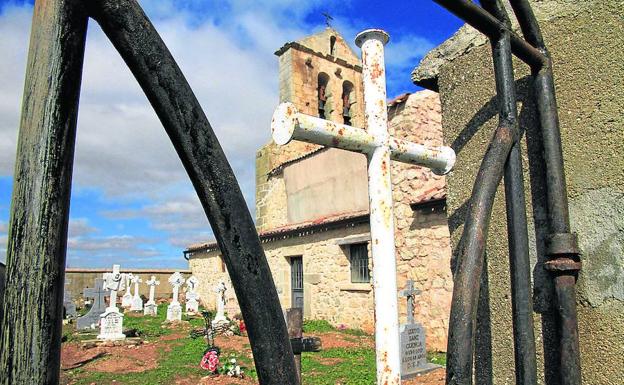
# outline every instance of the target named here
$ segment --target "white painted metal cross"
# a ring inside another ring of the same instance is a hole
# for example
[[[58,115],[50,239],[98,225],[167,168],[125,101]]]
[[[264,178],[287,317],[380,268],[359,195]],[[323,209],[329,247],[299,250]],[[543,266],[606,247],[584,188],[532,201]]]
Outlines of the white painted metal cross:
[[[377,385],[391,385],[400,384],[400,358],[395,246],[390,159],[431,168],[434,173],[442,175],[450,171],[455,161],[455,153],[450,147],[429,147],[392,137],[388,134],[384,49],[389,37],[384,31],[374,29],[361,32],[356,38],[356,43],[362,50],[362,56],[365,110],[367,130],[340,124],[299,113],[292,103],[280,103],[273,116],[272,125],[273,139],[279,145],[285,145],[292,139],[366,154],[368,158],[368,178],[372,258],[373,262],[373,285],[375,301]]]

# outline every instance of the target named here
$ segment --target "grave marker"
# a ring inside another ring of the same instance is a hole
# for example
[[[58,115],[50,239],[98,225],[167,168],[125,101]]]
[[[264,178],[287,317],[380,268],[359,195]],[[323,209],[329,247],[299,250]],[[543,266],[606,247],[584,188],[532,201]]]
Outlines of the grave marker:
[[[401,375],[401,379],[406,379],[441,367],[441,366],[433,364],[427,362],[426,349],[425,328],[419,323],[415,322],[414,317],[414,299],[415,295],[420,294],[419,290],[414,288],[413,281],[408,279],[406,288],[399,293],[403,297],[407,297],[407,323],[400,326]]]
[[[223,323],[229,322],[225,316],[225,312],[226,298],[225,293],[227,289],[225,284],[222,280],[220,283],[215,286],[214,291],[217,295],[216,296],[216,305],[217,313],[214,320],[212,321],[212,325],[216,326]]]
[[[427,167],[437,174],[442,175],[450,171],[455,161],[455,153],[450,147],[428,147],[390,136],[388,132],[384,49],[389,37],[384,31],[375,29],[361,32],[356,38],[356,43],[362,50],[362,68],[366,122],[366,129],[340,124],[300,113],[292,103],[283,103],[278,106],[273,116],[271,125],[274,141],[279,145],[285,145],[294,139],[314,144],[367,154],[368,160],[368,169],[371,246],[373,262],[373,289],[375,301],[375,328],[377,384],[399,385],[401,360],[400,353],[396,269],[396,259],[393,204],[392,199],[391,160]]]
[[[104,290],[104,280],[101,278],[96,278],[95,281],[94,288],[87,288],[83,289],[83,297],[93,299],[92,305],[87,314],[77,319],[76,326],[77,330],[94,329],[100,324],[100,316],[105,312],[106,306],[105,302],[106,290]]]
[[[135,285],[134,290],[134,294],[132,298],[130,310],[133,311],[142,311],[143,309],[143,301],[142,299],[139,295],[139,285],[142,281],[140,277],[137,275],[133,275],[131,279],[131,283]]]
[[[149,286],[149,298],[147,302],[144,307],[144,315],[157,316],[157,306],[154,299],[155,295],[155,286],[159,285],[161,282],[156,280],[154,275],[152,275],[150,280],[145,283]]]
[[[124,286],[125,274],[120,274],[120,265],[113,265],[113,273],[104,273],[104,289],[110,290],[110,302],[104,313],[100,317],[100,333],[97,337],[98,339],[109,340],[116,340],[125,339],[126,336],[123,333],[123,314],[120,313],[116,305],[117,299],[117,291],[122,290]]]
[[[180,286],[184,283],[184,279],[180,272],[176,272],[169,277],[168,281],[173,287],[173,297],[171,302],[167,309],[167,321],[172,322],[177,321],[181,321],[182,312],[182,308],[178,300],[179,290]]]
[[[196,314],[199,310],[199,304],[198,300],[200,295],[196,292],[198,286],[199,280],[194,276],[190,276],[186,281],[187,288],[186,297],[186,314]]]
[[[131,281],[133,277],[133,273],[129,273],[125,274],[126,279],[125,284],[126,282],[126,293],[122,296],[122,300],[121,305],[124,308],[128,308],[132,306],[132,301],[133,297],[131,293]]]
[[[71,295],[71,292],[67,290],[67,285],[71,283],[71,280],[65,280],[64,290],[63,305],[65,311],[64,315],[66,319],[72,318],[76,318],[77,314],[76,307]]]

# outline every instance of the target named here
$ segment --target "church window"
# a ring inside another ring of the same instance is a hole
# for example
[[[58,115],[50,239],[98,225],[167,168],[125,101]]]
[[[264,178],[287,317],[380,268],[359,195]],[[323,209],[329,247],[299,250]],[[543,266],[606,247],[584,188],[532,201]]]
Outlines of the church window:
[[[351,125],[352,123],[351,105],[353,104],[353,84],[348,81],[343,81],[342,99],[341,97],[342,103],[342,115],[344,124]]]
[[[369,260],[367,243],[357,243],[349,245],[349,251],[351,275],[351,283],[369,283],[370,279]]]
[[[330,55],[335,56],[335,48],[336,38],[335,36],[331,36],[330,39]]]
[[[318,78],[317,95],[318,93],[318,117],[325,119],[328,117],[329,107],[327,102],[328,98],[327,88],[329,80],[329,76],[324,73],[319,73]]]

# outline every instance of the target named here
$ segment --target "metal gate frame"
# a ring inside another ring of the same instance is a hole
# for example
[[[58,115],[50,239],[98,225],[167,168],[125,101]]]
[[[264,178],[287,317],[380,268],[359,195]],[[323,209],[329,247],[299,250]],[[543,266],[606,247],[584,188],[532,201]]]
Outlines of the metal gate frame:
[[[578,272],[581,268],[580,255],[575,234],[571,233],[559,126],[551,59],[528,0],[510,0],[512,9],[519,23],[524,39],[514,34],[505,8],[500,0],[481,0],[482,8],[467,0],[434,0],[488,37],[492,47],[499,112],[499,123],[479,169],[466,216],[461,245],[457,256],[447,352],[447,384],[472,384],[477,309],[489,222],[496,190],[504,176],[511,275],[512,305],[516,384],[536,385],[536,365],[526,212],[522,166],[519,143],[523,133],[518,124],[512,57],[512,53],[531,67],[534,94],[542,137],[545,168],[549,234],[546,253],[548,258],[545,267],[553,276],[559,313],[560,379],[562,385],[577,385],[581,383],[575,285]]]
[[[273,279],[252,220],[233,173],[209,123],[176,62],[135,0],[37,0],[35,4],[18,143],[7,251],[7,285],[0,329],[0,384],[57,384],[59,379],[63,286],[76,123],[88,17],[97,21],[129,67],[151,103],[187,171],[213,229],[233,283],[247,325],[259,380],[262,385],[298,385],[293,355]],[[480,168],[467,215],[456,271],[449,333],[447,384],[471,384],[477,302],[490,214],[496,189],[504,174],[512,277],[512,295],[517,384],[535,384],[535,350],[530,305],[530,278],[522,170],[519,143],[521,136],[516,114],[512,53],[530,66],[542,135],[547,181],[547,200],[550,235],[546,268],[553,273],[560,320],[561,384],[580,385],[580,367],[574,284],[581,265],[575,234],[571,234],[551,60],[528,0],[510,0],[525,39],[512,32],[505,10],[499,0],[482,0],[483,9],[466,0],[434,0],[488,36],[492,42],[500,121]]]

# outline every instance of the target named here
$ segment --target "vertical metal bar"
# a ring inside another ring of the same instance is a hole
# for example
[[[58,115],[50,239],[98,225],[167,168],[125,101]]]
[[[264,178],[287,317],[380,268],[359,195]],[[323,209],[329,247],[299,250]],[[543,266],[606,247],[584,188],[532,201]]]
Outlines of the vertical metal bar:
[[[48,0],[35,2],[15,169],[7,252],[7,282],[0,333],[0,384],[58,384],[59,379],[65,262],[72,173],[79,96],[88,16],[80,0]]]
[[[571,233],[569,219],[568,200],[563,161],[562,148],[551,58],[543,39],[539,25],[527,0],[511,0],[511,4],[520,24],[524,37],[541,51],[547,59],[544,66],[533,68],[534,90],[543,140],[546,175],[546,189],[550,235],[547,253],[550,259],[545,266],[552,274],[554,279],[560,327],[560,365],[562,385],[581,385],[581,370],[575,285],[578,272],[581,268],[580,255],[575,234]]]
[[[286,320],[288,331],[288,335],[290,339],[298,338],[300,341],[303,336],[303,308],[290,308],[286,310]],[[295,363],[297,372],[297,378],[300,385],[301,383],[301,352],[294,354]]]
[[[377,378],[377,385],[391,385],[400,384],[400,364],[398,308],[396,277],[396,259],[394,235],[394,224],[390,162],[389,135],[387,125],[386,89],[384,55],[384,46],[390,37],[382,30],[367,30],[357,35],[355,44],[362,48],[363,69],[362,73],[365,92],[365,114],[367,118],[367,132],[375,138],[379,145],[368,157],[368,171],[371,242],[373,262],[373,285],[375,301],[375,327]]]
[[[512,319],[514,339],[516,385],[535,385],[537,380],[530,272],[526,210],[520,144],[521,137],[518,126],[515,85],[509,32],[503,31],[498,39],[491,39],[496,83],[501,120],[505,120],[515,127],[516,137],[505,166],[504,177],[510,266],[512,298]],[[482,6],[503,24],[511,29],[511,24],[504,8],[499,0],[482,0]]]
[[[269,267],[252,219],[233,172],[218,141],[200,105],[180,69],[157,32],[135,0],[94,0],[89,2],[90,15],[97,21],[120,54],[141,86],[157,114],[173,144],[193,184],[211,225],[231,278],[243,316],[246,322],[260,385],[297,385],[296,369],[281,306]]]

